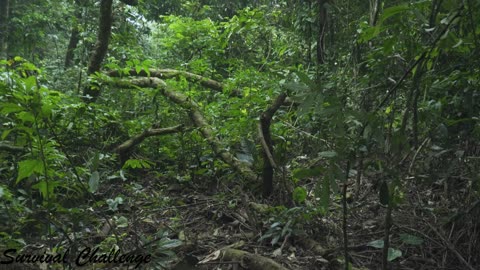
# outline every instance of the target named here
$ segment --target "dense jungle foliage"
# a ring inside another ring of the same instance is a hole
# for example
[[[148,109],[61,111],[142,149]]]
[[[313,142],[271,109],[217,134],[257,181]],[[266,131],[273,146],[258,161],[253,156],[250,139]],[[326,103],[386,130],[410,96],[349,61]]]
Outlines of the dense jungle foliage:
[[[0,268],[10,269],[276,269],[480,269],[480,0],[349,1],[345,0],[252,0],[230,1],[208,0],[0,0]]]

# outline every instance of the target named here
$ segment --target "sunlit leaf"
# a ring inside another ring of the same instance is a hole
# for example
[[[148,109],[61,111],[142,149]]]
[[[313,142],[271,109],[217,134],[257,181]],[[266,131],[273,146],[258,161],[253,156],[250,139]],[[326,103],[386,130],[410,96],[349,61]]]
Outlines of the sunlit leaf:
[[[316,168],[306,169],[295,169],[293,172],[293,177],[297,179],[300,179],[310,177],[319,176],[325,170],[321,167],[314,167]]]
[[[16,184],[17,183],[23,179],[28,177],[34,173],[36,173],[40,174],[44,173],[44,166],[42,161],[40,160],[26,160],[19,162],[19,166],[18,175],[16,180]]]
[[[1,103],[0,106],[2,108],[1,111],[2,114],[6,114],[14,112],[19,112],[25,109],[22,108],[22,107],[16,104],[10,103]]]
[[[293,198],[295,202],[299,203],[303,203],[305,200],[307,196],[307,192],[305,188],[301,187],[296,187],[293,192]]]

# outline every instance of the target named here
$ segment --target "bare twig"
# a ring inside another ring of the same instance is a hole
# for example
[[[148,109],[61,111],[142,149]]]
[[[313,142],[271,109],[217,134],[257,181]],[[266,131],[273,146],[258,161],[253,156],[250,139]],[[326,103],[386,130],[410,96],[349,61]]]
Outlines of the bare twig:
[[[475,270],[464,258],[455,248],[440,232],[436,230],[434,226],[427,222],[427,224],[438,237],[442,240],[445,245],[451,252],[455,254],[458,259],[469,269],[471,270]]]

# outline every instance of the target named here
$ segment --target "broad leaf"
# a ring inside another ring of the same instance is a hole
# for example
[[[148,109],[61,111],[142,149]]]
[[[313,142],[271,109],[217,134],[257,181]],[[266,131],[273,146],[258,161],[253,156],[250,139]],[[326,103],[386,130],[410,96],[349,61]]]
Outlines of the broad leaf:
[[[407,11],[411,8],[408,5],[404,4],[400,5],[387,8],[383,11],[383,15],[382,13],[380,20],[380,23],[382,23],[387,19],[399,13],[406,11]]]
[[[397,249],[391,248],[389,248],[388,251],[388,255],[387,259],[388,261],[392,261],[402,256],[402,251]]]
[[[16,104],[10,103],[2,103],[1,106],[2,107],[1,112],[2,114],[6,114],[14,112],[19,112],[25,110],[22,107]]]
[[[18,175],[16,181],[16,183],[18,183],[23,179],[28,177],[34,173],[36,173],[40,174],[44,173],[44,169],[43,162],[40,160],[26,160],[19,162],[19,166]]]

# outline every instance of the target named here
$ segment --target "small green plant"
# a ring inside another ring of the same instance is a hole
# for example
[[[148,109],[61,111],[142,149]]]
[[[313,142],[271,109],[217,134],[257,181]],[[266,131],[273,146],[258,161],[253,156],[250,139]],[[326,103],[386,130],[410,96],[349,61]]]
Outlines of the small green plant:
[[[271,217],[270,221],[273,222],[269,227],[269,229],[262,235],[258,241],[262,241],[270,239],[270,244],[273,246],[277,244],[281,241],[284,241],[293,235],[297,235],[301,233],[302,220],[307,221],[308,219],[303,208],[295,207],[296,208],[284,209],[286,208],[280,209],[280,213],[275,217]]]

